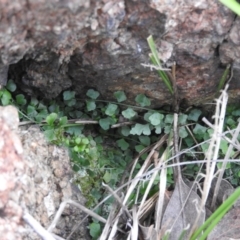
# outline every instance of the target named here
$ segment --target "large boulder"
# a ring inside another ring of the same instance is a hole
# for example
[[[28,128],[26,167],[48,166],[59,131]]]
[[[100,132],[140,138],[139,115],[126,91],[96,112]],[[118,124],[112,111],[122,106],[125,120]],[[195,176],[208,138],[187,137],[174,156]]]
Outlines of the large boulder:
[[[115,90],[124,90],[130,102],[134,102],[135,95],[142,93],[151,98],[156,107],[171,103],[172,99],[171,95],[155,72],[143,67],[141,63],[149,63],[148,55],[149,51],[146,39],[149,35],[153,35],[161,57],[166,65],[170,66],[175,61],[177,65],[177,83],[181,100],[189,105],[196,104],[202,104],[213,99],[220,79],[227,64],[233,64],[233,76],[230,91],[230,98],[239,99],[239,89],[237,77],[239,66],[238,56],[240,52],[238,29],[238,20],[233,13],[216,0],[189,1],[185,0],[149,0],[127,0],[104,0],[98,1],[82,0],[56,1],[37,0],[31,1],[18,0],[11,2],[0,0],[0,14],[1,18],[0,35],[0,80],[2,85],[6,83],[7,75],[16,81],[21,89],[31,95],[39,95],[45,98],[55,98],[62,91],[70,87],[83,97],[87,88],[96,88],[105,99],[111,99]]]

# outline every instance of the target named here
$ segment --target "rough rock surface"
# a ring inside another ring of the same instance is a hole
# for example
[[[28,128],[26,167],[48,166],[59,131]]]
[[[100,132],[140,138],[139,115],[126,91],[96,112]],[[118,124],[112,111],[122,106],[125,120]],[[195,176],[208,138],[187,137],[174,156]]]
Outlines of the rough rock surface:
[[[18,122],[18,117],[16,109],[10,106],[5,108],[0,108],[0,206],[0,232],[1,240],[14,240],[23,239],[30,240],[41,239],[21,218],[25,208],[45,229],[49,226],[61,202],[68,199],[76,200],[79,203],[84,204],[84,199],[77,188],[71,182],[72,172],[68,155],[67,150],[50,145],[48,145],[43,135],[38,127],[31,127],[27,129],[20,129],[17,136],[16,130]],[[61,218],[53,232],[65,239],[76,224],[80,222],[84,216],[84,212],[71,206],[65,209]],[[86,222],[78,228],[78,229],[71,239],[88,239]],[[15,132],[9,128],[14,128]]]
[[[4,109],[1,106],[0,111],[0,235],[2,240],[21,240],[21,232],[23,229],[23,224],[21,220],[22,216],[22,209],[20,203],[24,195],[27,193],[28,189],[22,181],[24,177],[24,170],[26,165],[22,157],[23,150],[19,139],[13,130],[17,128],[18,124],[18,115],[16,110],[11,107]],[[11,122],[8,121],[9,118]]]
[[[233,13],[216,0],[191,1],[187,0],[125,0],[67,0],[56,1],[36,0],[18,0],[11,2],[0,0],[0,15],[1,19],[0,34],[0,72],[2,85],[6,80],[6,73],[17,82],[22,89],[30,94],[37,94],[47,98],[54,98],[63,90],[70,87],[83,97],[87,89],[91,87],[98,89],[104,98],[112,98],[112,93],[117,90],[125,90],[130,101],[134,99],[137,94],[143,93],[152,99],[155,106],[171,103],[172,99],[167,89],[159,79],[156,73],[144,68],[140,63],[149,63],[148,56],[149,51],[146,39],[151,33],[154,37],[161,57],[168,66],[175,60],[177,65],[177,82],[181,100],[189,104],[199,104],[213,99],[221,76],[227,64],[232,62],[234,69],[230,97],[239,99],[239,85],[237,79],[239,68],[240,41],[238,32],[239,22]]]

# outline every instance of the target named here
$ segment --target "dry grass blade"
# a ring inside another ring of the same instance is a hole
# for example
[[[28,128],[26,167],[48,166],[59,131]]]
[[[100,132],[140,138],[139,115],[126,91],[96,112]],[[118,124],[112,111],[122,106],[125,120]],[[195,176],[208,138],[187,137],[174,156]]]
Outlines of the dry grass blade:
[[[212,135],[210,144],[207,152],[206,155],[207,162],[206,167],[206,172],[203,186],[202,195],[201,205],[200,210],[193,226],[191,230],[190,235],[194,232],[197,226],[198,221],[201,215],[202,211],[204,211],[206,203],[211,187],[212,181],[214,177],[214,174],[216,165],[216,161],[218,157],[222,133],[223,131],[223,126],[225,117],[226,109],[228,98],[227,90],[228,88],[228,83],[225,88],[222,92],[220,96],[216,101],[216,109],[214,118],[215,118],[213,129],[214,130]],[[207,121],[205,120],[203,119],[203,121]]]
[[[231,143],[228,148],[227,152],[224,158],[225,161],[224,161],[220,170],[219,171],[218,179],[216,184],[212,201],[211,205],[211,209],[215,209],[216,201],[218,194],[219,190],[223,177],[224,172],[226,168],[227,162],[228,164],[228,159],[230,159],[230,155],[231,155],[233,149],[233,145]],[[235,143],[239,135],[240,129],[240,121],[235,131],[231,142]]]
[[[131,182],[130,186],[128,188],[123,201],[122,204],[124,206],[126,205],[131,195],[135,190],[137,185],[141,180],[142,175],[144,174],[150,164],[155,153],[158,148],[166,141],[167,137],[167,135],[164,135],[152,148],[145,161],[138,173],[137,173],[135,177]],[[121,216],[123,208],[122,210],[122,207],[119,211],[119,212],[113,223],[113,227],[112,228],[108,239],[113,239],[116,234],[120,216]],[[138,209],[138,211],[138,220],[140,213]],[[143,200],[142,203],[144,203]]]
[[[163,167],[160,174],[159,191],[159,195],[157,204],[156,208],[155,217],[155,229],[158,233],[159,228],[160,229],[162,218],[164,206],[164,201],[166,189],[167,183],[167,169],[165,168],[166,164],[167,163],[165,163],[169,156],[170,150],[170,136],[169,138],[167,146],[167,147],[162,156],[162,161],[159,161],[159,163],[162,163],[162,167]],[[158,165],[157,167],[159,167]]]
[[[134,190],[139,181],[140,181],[141,177],[146,170],[149,165],[149,163],[153,160],[151,159],[155,152],[155,150],[165,142],[167,138],[167,135],[164,135],[155,145],[150,152],[147,158],[139,171],[136,176],[133,180],[127,192],[123,202],[124,206],[126,204],[130,196]]]
[[[201,200],[199,196],[188,186],[184,182],[182,178],[181,171],[180,167],[178,163],[179,163],[178,145],[177,144],[178,138],[176,139],[177,134],[177,130],[178,114],[174,114],[174,138],[175,136],[174,142],[176,151],[175,152],[177,166],[174,167],[175,184],[175,188],[172,195],[162,219],[162,227],[166,227],[170,231],[169,240],[177,240],[185,229],[186,233],[183,239],[187,239],[187,237],[190,231],[190,227],[194,224],[196,216],[198,215],[198,211]],[[197,223],[198,227],[204,222],[205,218],[205,212],[202,212]]]
[[[131,240],[138,240],[138,228],[139,222],[137,212],[137,208],[135,204],[132,209],[133,215],[133,225],[131,231]]]

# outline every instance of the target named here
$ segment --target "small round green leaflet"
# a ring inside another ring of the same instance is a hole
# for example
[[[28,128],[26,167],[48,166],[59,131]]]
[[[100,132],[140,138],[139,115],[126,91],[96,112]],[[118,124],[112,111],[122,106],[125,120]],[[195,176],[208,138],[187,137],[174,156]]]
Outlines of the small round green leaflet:
[[[184,114],[179,114],[178,120],[178,124],[181,125],[185,125],[187,123],[188,115]]]
[[[161,134],[162,130],[162,127],[160,123],[159,125],[155,126],[155,133],[157,134]]]
[[[199,124],[196,124],[196,125],[193,130],[193,133],[198,135],[202,136],[206,133],[207,129],[207,128]]]
[[[107,183],[109,183],[110,182],[112,178],[112,174],[108,171],[106,171],[103,177],[103,180]]]
[[[27,105],[27,113],[28,117],[32,118],[36,116],[37,116],[38,112],[36,110],[34,106],[29,105],[28,107]]]
[[[121,129],[121,134],[124,136],[129,136],[130,132],[130,128],[127,126],[123,126]]]
[[[100,95],[99,92],[92,89],[89,89],[86,94],[89,98],[93,99],[97,99],[99,96]]]
[[[117,100],[119,103],[125,101],[127,98],[124,92],[125,91],[116,91],[118,92],[114,92],[114,96]]]
[[[153,113],[153,114],[149,116],[149,119],[152,125],[155,126],[159,125],[164,117],[164,115],[159,113]]]
[[[74,99],[75,97],[75,91],[64,91],[63,96],[64,101],[68,101]]]
[[[133,127],[132,128],[130,132],[130,134],[136,135],[140,135],[142,134],[146,135],[150,135],[151,131],[149,125],[150,124],[138,124],[138,123]]]
[[[11,93],[7,90],[5,89],[1,90],[0,91],[0,96],[1,102],[3,106],[9,105],[12,99]]]
[[[119,139],[118,141],[117,139],[117,144],[121,149],[122,150],[124,151],[128,149],[129,148],[129,144],[123,139]]]
[[[17,87],[15,83],[11,80],[10,79],[7,83],[6,87],[10,92],[14,92],[15,91]]]
[[[182,138],[186,138],[188,135],[188,133],[185,127],[183,126],[182,125],[179,129],[179,137]]]
[[[101,227],[99,223],[94,222],[89,225],[90,233],[91,237],[95,240],[96,239],[100,236],[101,231]]]
[[[92,111],[96,109],[96,104],[94,100],[86,100],[87,110],[88,111]]]
[[[108,118],[103,118],[99,120],[99,125],[103,128],[101,129],[108,130],[109,129],[112,123],[113,123],[111,118],[107,117]]]
[[[136,113],[132,108],[127,108],[126,110],[122,111],[122,115],[127,119],[130,119],[137,115],[137,111]]]
[[[139,136],[139,139],[141,143],[145,146],[149,146],[151,143],[150,137],[146,136]]]
[[[201,110],[197,109],[192,109],[188,116],[188,120],[193,120],[191,121],[197,122],[199,118],[199,117],[202,113]]]
[[[173,114],[167,114],[165,117],[165,118],[164,122],[167,123],[172,124],[174,119],[173,118]]]
[[[119,107],[115,104],[110,104],[112,103],[108,104],[106,111],[105,109],[105,114],[109,116],[111,116],[115,115],[118,108]]]
[[[51,113],[51,114],[47,116],[46,121],[48,125],[53,126],[55,121],[58,117],[59,116],[55,113]]]
[[[143,94],[139,94],[135,99],[136,103],[138,103],[141,107],[150,106],[151,105],[151,101],[148,99],[150,98],[148,98]]]
[[[27,102],[27,101],[24,95],[22,94],[18,94],[16,97],[16,102],[17,104],[22,106],[26,104]]]

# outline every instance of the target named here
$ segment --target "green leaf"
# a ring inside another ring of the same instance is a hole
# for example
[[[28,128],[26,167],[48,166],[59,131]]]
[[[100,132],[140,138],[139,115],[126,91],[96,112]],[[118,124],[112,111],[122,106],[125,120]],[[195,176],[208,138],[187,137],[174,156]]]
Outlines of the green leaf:
[[[165,118],[164,122],[167,123],[172,124],[174,119],[173,116],[173,114],[167,114],[165,117]]]
[[[122,111],[122,115],[127,119],[130,119],[134,117],[134,116],[138,113],[136,112],[131,108],[127,108],[126,110]]]
[[[136,135],[140,135],[142,134],[146,135],[150,135],[151,131],[150,130],[149,124],[144,124],[146,125],[140,124],[137,123],[134,127],[133,126],[130,132],[130,134]]]
[[[75,98],[75,91],[64,91],[63,96],[64,101],[68,101]]]
[[[27,113],[28,117],[32,118],[33,117],[37,116],[38,112],[36,111],[35,106],[28,105],[27,108]]]
[[[58,117],[58,114],[54,113],[51,113],[51,114],[47,116],[46,121],[48,125],[53,126],[55,121]]]
[[[88,145],[89,143],[89,139],[87,137],[83,137],[82,139],[82,143],[85,145]]]
[[[46,130],[45,129],[44,134],[48,142],[49,141],[50,142],[57,139],[55,135],[55,133],[54,129],[48,129],[50,130]]]
[[[141,143],[145,146],[149,146],[151,142],[150,138],[147,136],[139,136],[139,139]]]
[[[166,134],[170,133],[172,129],[172,125],[165,125],[164,128],[164,133]]]
[[[149,111],[145,113],[144,116],[144,120],[148,122],[150,122],[149,118],[152,114],[152,111]]]
[[[75,125],[77,126],[72,126],[67,128],[66,133],[70,133],[69,134],[77,136],[81,134],[84,127],[83,125]]]
[[[76,145],[77,144],[80,144],[81,142],[81,138],[79,137],[78,136],[75,140]]]
[[[112,119],[108,117],[106,118],[101,119],[100,118],[99,123],[102,128],[102,129],[107,130],[109,129],[112,123]]]
[[[10,92],[14,92],[15,91],[17,87],[15,83],[14,84],[13,80],[9,80],[7,83],[6,87]]]
[[[191,120],[197,122],[199,117],[202,113],[201,110],[197,109],[192,109],[188,116],[188,120]]]
[[[9,105],[12,99],[11,93],[7,90],[6,89],[2,89],[4,90],[0,90],[2,91],[1,102],[3,106]]]
[[[233,116],[240,116],[240,109],[238,109],[234,111],[232,113]]]
[[[162,119],[164,118],[164,115],[159,113],[153,113],[149,118],[149,119],[151,123],[151,124],[155,126],[160,124]]]
[[[228,149],[228,142],[225,140],[221,140],[220,144],[220,148],[222,151],[224,155],[225,155]]]
[[[137,145],[136,144],[135,149],[138,153],[142,151],[145,147],[146,146],[141,145]]]
[[[150,99],[148,98],[143,94],[139,94],[135,99],[135,101],[139,104],[140,104],[141,107],[150,106],[151,104]]]
[[[103,177],[103,180],[107,183],[109,183],[110,182],[112,178],[112,174],[108,171],[106,171]]]
[[[149,55],[151,62],[157,67],[162,67],[161,64],[155,44],[155,43],[152,36],[150,35],[147,39],[148,44],[151,50],[151,53]],[[172,84],[167,74],[162,70],[157,70],[158,74],[165,84],[171,93],[172,95],[173,93],[173,89]]]
[[[35,108],[36,106],[37,105],[39,101],[34,97],[32,97],[30,103],[30,105],[34,106]]]
[[[121,129],[121,134],[124,136],[129,136],[130,132],[130,128],[127,126],[123,126]]]
[[[179,114],[178,120],[178,124],[181,125],[185,125],[187,123],[188,115],[184,114]]]
[[[110,104],[112,103],[108,104],[106,111],[105,109],[105,114],[109,116],[112,116],[116,114],[116,109],[117,111],[118,107],[116,104]]]
[[[26,100],[24,95],[22,94],[18,94],[16,97],[17,106],[18,105],[25,105],[27,102],[27,100]]]
[[[87,111],[92,111],[96,109],[96,105],[94,100],[86,100],[87,107]]]
[[[68,120],[66,116],[62,117],[59,119],[59,126],[63,126],[67,124],[68,122]]]
[[[182,125],[179,129],[179,137],[182,138],[186,138],[188,135],[188,133],[185,127],[183,126]]]
[[[162,130],[162,128],[161,124],[156,126],[155,127],[155,133],[157,134],[161,134]]]
[[[193,130],[193,133],[196,134],[201,135],[199,136],[204,136],[204,134],[207,130],[207,128],[199,124],[196,124],[196,125]]]
[[[76,99],[70,99],[72,100],[65,101],[65,104],[70,107],[77,105],[76,104]]]
[[[115,93],[114,91],[114,96],[117,100],[118,102],[122,102],[126,100],[127,98],[124,92],[125,91],[116,91]]]
[[[48,115],[48,113],[47,109],[42,109],[37,115],[35,118],[38,123],[39,123],[45,119]]]
[[[122,151],[124,151],[128,149],[129,148],[129,144],[123,139],[119,139],[118,141],[117,139],[117,143],[118,147],[120,147]]]
[[[90,234],[91,236],[94,240],[98,238],[99,237],[101,232],[101,228],[99,223],[94,222],[89,225],[90,230]]]
[[[92,99],[97,99],[99,96],[100,95],[99,92],[92,89],[89,89],[86,94],[86,95]]]

